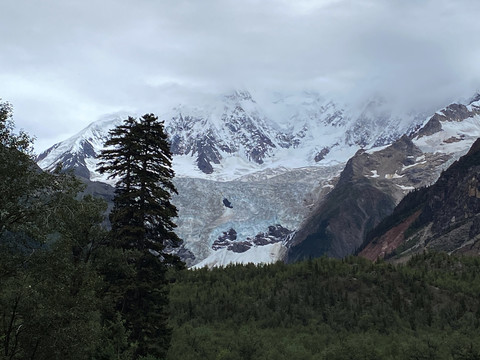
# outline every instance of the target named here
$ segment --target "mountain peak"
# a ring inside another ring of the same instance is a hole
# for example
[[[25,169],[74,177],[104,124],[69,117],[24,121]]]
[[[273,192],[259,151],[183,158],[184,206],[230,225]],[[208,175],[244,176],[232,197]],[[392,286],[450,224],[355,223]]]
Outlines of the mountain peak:
[[[245,90],[235,90],[234,92],[228,95],[225,95],[225,99],[232,101],[237,101],[235,102],[244,101],[249,101],[253,103],[255,103],[255,101],[249,91]]]

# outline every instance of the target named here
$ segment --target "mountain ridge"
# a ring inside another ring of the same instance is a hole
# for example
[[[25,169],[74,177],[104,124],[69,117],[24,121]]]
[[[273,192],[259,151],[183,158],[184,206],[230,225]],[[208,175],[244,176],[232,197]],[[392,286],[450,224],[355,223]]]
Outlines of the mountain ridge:
[[[355,112],[313,93],[307,93],[293,100],[278,101],[274,103],[260,104],[246,91],[237,91],[201,108],[181,105],[161,115],[170,138],[175,167],[179,176],[194,176],[206,178],[231,180],[237,177],[272,167],[284,166],[292,168],[344,162],[359,149],[388,144],[407,132],[411,132],[422,121],[418,114],[400,122],[398,115],[389,114],[381,101],[369,101],[356,116]],[[93,123],[66,141],[56,144],[38,156],[37,161],[43,169],[52,170],[61,162],[66,168],[74,168],[78,175],[93,180],[106,180],[95,171],[96,163],[95,159],[108,135],[108,130],[119,124],[122,118],[132,114],[123,113],[114,115]],[[287,117],[287,123],[277,120],[282,117]]]
[[[480,135],[480,104],[477,99],[468,105],[452,104],[434,114],[421,128],[409,135],[405,135],[386,148],[376,151],[358,151],[347,163],[335,188],[320,202],[318,206],[299,228],[291,242],[287,257],[288,261],[294,261],[314,256],[326,255],[336,257],[343,257],[358,251],[370,231],[394,211],[395,207],[408,192],[434,183],[445,169],[466,153]],[[398,234],[394,230],[389,243],[398,243]],[[409,217],[405,221],[417,221]]]
[[[335,239],[318,253],[303,252],[303,256],[327,254],[340,257],[353,253],[362,244],[364,235],[390,213],[407,192],[434,182],[443,170],[467,151],[475,134],[480,135],[479,101],[474,101],[462,106],[450,106],[451,112],[440,110],[430,118],[413,115],[400,121],[393,115],[389,118],[382,102],[372,102],[365,111],[353,116],[334,103],[311,95],[296,108],[287,98],[275,110],[289,109],[286,116],[294,123],[275,124],[271,118],[271,110],[261,107],[248,92],[226,97],[218,104],[197,109],[179,105],[164,122],[175,150],[173,166],[177,174],[175,182],[180,194],[172,199],[179,210],[177,233],[185,240],[183,251],[188,255],[188,265],[203,264],[210,266],[232,262],[270,262],[286,258],[294,259],[292,249],[302,243],[301,236],[318,225],[307,225],[322,208],[324,214],[340,214],[350,211],[356,216],[329,224],[333,217],[324,217],[324,228],[335,228],[337,234],[349,228],[342,240]],[[108,117],[87,127],[82,135],[55,146],[38,161],[47,171],[64,160],[79,173],[98,181],[106,181],[95,173],[95,158],[109,127],[122,119],[121,115]],[[289,230],[284,239],[254,242],[260,234],[268,234],[270,228],[278,226]],[[440,125],[429,135],[419,136],[419,132],[439,113],[444,114],[436,117]],[[404,134],[382,137],[400,122]],[[225,242],[221,237],[234,230],[236,237]],[[374,121],[367,120],[374,114],[384,114]],[[348,197],[349,193],[362,195],[354,199]],[[341,199],[347,200],[341,209]],[[370,148],[381,143],[384,147]]]
[[[407,256],[428,249],[467,253],[471,255],[480,255],[480,186],[480,137],[474,143],[467,153],[445,170],[434,184],[420,189],[406,196],[395,209],[391,216],[387,217],[368,237],[359,255],[374,260],[380,257],[390,257],[394,255]]]

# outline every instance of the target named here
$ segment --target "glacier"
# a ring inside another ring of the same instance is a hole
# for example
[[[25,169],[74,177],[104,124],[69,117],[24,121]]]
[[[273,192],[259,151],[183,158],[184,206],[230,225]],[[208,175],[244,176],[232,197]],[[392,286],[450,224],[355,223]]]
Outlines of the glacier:
[[[323,197],[331,190],[335,179],[343,169],[343,165],[308,167],[296,169],[287,169],[270,177],[270,171],[261,172],[231,181],[218,181],[196,178],[178,177],[174,182],[179,193],[171,199],[179,210],[177,234],[184,240],[186,247],[195,255],[195,264],[202,261],[206,264],[215,263],[214,259],[220,256],[212,248],[213,243],[225,232],[234,229],[237,234],[237,242],[245,241],[266,230],[270,226],[279,224],[285,228],[295,230],[319,201]],[[229,251],[222,258],[226,261],[230,252],[232,262],[257,262],[259,249],[241,254]],[[225,206],[223,199],[227,199],[231,207]],[[222,254],[227,251],[222,249]]]

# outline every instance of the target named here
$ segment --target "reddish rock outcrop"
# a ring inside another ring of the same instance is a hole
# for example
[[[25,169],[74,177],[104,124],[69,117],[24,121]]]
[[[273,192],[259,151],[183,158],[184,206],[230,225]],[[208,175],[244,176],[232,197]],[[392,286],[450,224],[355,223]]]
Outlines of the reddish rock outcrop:
[[[373,261],[384,257],[388,254],[392,252],[405,241],[404,233],[410,226],[418,217],[422,211],[419,210],[413,214],[404,221],[398,225],[392,228],[379,238],[375,239],[366,246],[358,255]]]

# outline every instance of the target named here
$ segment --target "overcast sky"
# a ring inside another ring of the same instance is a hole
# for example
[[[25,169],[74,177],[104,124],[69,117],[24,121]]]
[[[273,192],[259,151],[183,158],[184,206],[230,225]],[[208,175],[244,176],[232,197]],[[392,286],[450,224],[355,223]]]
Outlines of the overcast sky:
[[[255,92],[314,90],[344,99],[364,97],[376,93],[411,102],[426,102],[439,106],[470,96],[480,88],[480,46],[478,40],[480,32],[480,0],[151,0],[1,0],[0,23],[0,97],[12,103],[16,125],[37,137],[36,151],[40,151],[73,134],[103,114],[118,111],[150,112],[168,104],[180,103],[204,94],[220,93],[235,88],[245,88]]]

